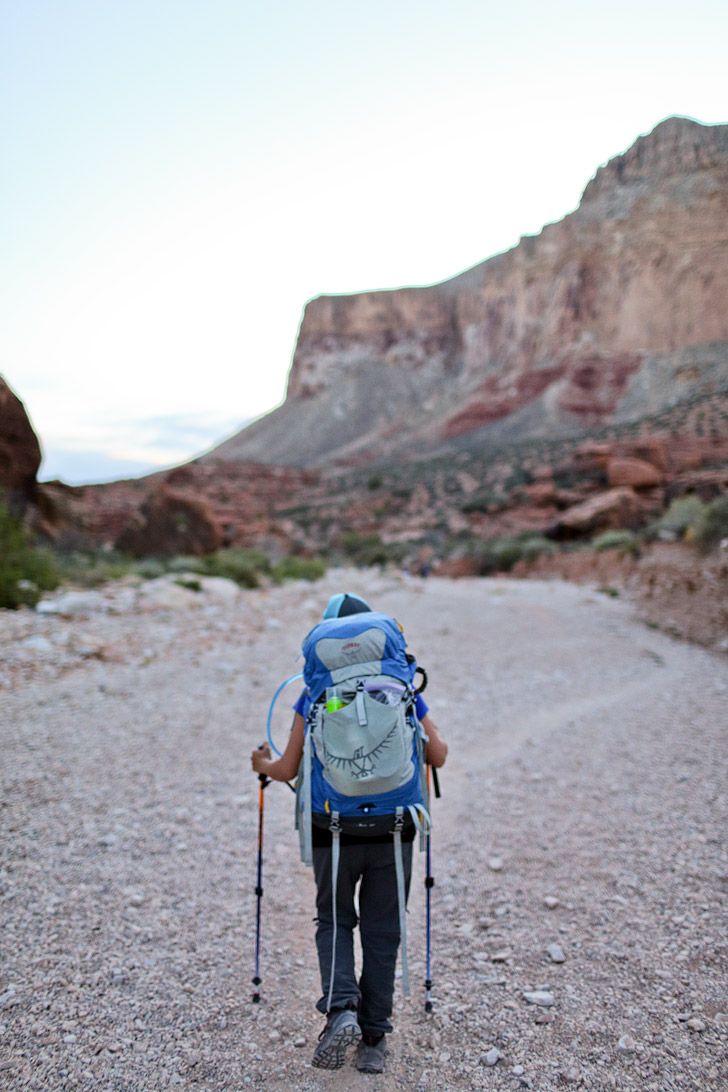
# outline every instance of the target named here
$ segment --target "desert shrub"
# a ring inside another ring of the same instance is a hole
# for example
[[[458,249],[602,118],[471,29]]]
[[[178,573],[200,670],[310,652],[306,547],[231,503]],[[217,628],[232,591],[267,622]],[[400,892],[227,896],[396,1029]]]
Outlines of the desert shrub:
[[[658,537],[675,538],[682,538],[690,527],[694,525],[702,516],[707,506],[698,496],[688,495],[683,497],[675,498],[654,526]]]
[[[164,575],[168,569],[164,562],[155,558],[147,558],[135,563],[132,569],[137,575],[146,580],[156,579]]]
[[[279,584],[286,580],[305,580],[313,582],[324,576],[326,571],[326,564],[322,559],[290,556],[283,559],[274,565],[271,573],[273,581]]]
[[[480,543],[474,550],[474,556],[477,562],[479,574],[485,576],[498,572],[509,572],[522,556],[523,543],[517,537],[508,537],[506,538],[492,538]]]
[[[532,484],[533,480],[533,476],[529,470],[517,463],[511,470],[504,483],[504,492],[508,493],[520,486]]]
[[[483,493],[477,493],[464,502],[460,507],[462,512],[466,514],[486,512],[490,509],[496,509],[505,507],[507,503],[506,499],[502,496],[492,492],[487,492]]]
[[[723,496],[715,499],[708,504],[703,512],[691,526],[691,541],[703,552],[707,552],[717,547],[724,540],[728,540],[728,496]]]
[[[201,580],[191,575],[181,575],[173,581],[176,585],[188,590],[198,593],[202,591],[202,585]]]
[[[612,549],[618,549],[622,554],[636,551],[638,540],[634,533],[628,530],[613,529],[605,531],[598,535],[592,540],[591,545],[597,552],[601,552]]]
[[[166,570],[173,573],[189,573],[207,576],[217,576],[232,580],[242,587],[255,588],[259,586],[261,577],[271,575],[271,563],[262,551],[235,547],[221,549],[201,557],[183,556],[172,558],[166,565]]]
[[[77,550],[70,552],[61,552],[56,555],[60,578],[63,582],[86,588],[98,587],[112,580],[120,579],[136,569],[135,563],[131,559],[117,554],[99,553]]]
[[[406,547],[402,544],[385,544],[377,534],[363,535],[355,531],[347,531],[341,536],[340,547],[346,559],[357,566],[368,567],[380,567],[388,564],[401,562],[406,552]]]
[[[50,550],[32,545],[22,524],[4,506],[0,506],[0,608],[15,609],[25,605],[33,606],[38,602],[41,592],[54,589],[61,580],[56,563]]]
[[[243,587],[254,588],[259,586],[261,576],[269,576],[271,571],[271,563],[264,553],[258,550],[231,547],[219,550],[200,559],[202,565],[199,571],[206,575],[225,577],[234,581]]]
[[[202,574],[206,571],[204,563],[205,557],[197,557],[181,555],[164,561],[157,559],[147,559],[141,564],[152,564],[152,574],[156,565],[161,565],[161,572],[155,575],[162,575],[165,573],[197,573]],[[154,578],[153,574],[150,578]]]
[[[536,560],[543,555],[550,556],[556,553],[558,548],[555,543],[543,537],[534,535],[522,541],[521,546],[521,558],[528,563]]]

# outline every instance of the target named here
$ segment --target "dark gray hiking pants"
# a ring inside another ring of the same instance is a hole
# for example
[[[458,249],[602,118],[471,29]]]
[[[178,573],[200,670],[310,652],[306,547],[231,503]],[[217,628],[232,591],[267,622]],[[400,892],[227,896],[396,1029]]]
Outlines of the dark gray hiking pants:
[[[376,1036],[393,1030],[389,1020],[392,1010],[396,962],[400,939],[399,913],[393,844],[363,843],[342,846],[337,887],[337,938],[332,1009],[350,1006],[357,1009],[362,1033]],[[313,866],[317,889],[317,905],[318,921],[316,938],[323,995],[316,1005],[320,1012],[326,1013],[331,970],[333,926],[332,903],[331,848],[314,847]],[[357,984],[354,956],[354,930],[357,924],[354,896],[359,882],[359,927],[363,956],[362,973]],[[413,844],[407,841],[402,847],[406,893],[410,886]]]

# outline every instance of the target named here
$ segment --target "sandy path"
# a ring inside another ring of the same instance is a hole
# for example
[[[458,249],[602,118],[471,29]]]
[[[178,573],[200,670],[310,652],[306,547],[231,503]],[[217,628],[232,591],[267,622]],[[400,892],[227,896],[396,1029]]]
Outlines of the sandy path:
[[[2,962],[0,984],[0,1083],[3,1088],[146,1090],[168,1087],[239,1090],[518,1088],[619,1090],[728,1089],[726,750],[728,663],[643,626],[626,603],[569,584],[507,581],[420,582],[363,574],[344,582],[402,620],[412,650],[429,670],[431,713],[452,746],[435,812],[433,938],[436,1012],[424,1016],[423,862],[417,861],[409,931],[414,996],[397,1002],[388,1071],[383,1077],[313,1071],[309,1063],[321,1022],[312,1007],[318,994],[313,941],[313,885],[297,856],[291,795],[283,785],[266,790],[262,1004],[252,1005],[257,795],[246,755],[263,736],[268,703],[278,683],[296,670],[300,640],[341,578],[244,594],[230,604],[199,599],[194,607],[140,612],[127,593],[118,611],[82,619],[0,617],[0,645],[7,665],[2,694]],[[276,737],[284,739],[296,685],[279,702]],[[73,658],[68,650],[85,644],[97,651]],[[539,990],[549,1004],[535,1004],[523,995]],[[546,949],[558,944],[564,962],[553,962]]]

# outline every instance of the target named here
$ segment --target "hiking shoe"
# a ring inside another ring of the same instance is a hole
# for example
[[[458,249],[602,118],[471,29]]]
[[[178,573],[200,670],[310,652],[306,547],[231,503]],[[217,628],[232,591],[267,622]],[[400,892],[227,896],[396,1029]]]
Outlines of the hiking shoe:
[[[359,1042],[357,1048],[357,1055],[356,1066],[359,1071],[365,1073],[382,1073],[384,1069],[384,1062],[386,1043],[384,1034],[376,1043],[370,1044],[363,1041]]]
[[[347,1049],[361,1039],[361,1031],[359,1027],[355,1011],[348,1009],[332,1011],[319,1038],[319,1042],[314,1052],[312,1063],[315,1067],[326,1069],[339,1069],[344,1063]]]

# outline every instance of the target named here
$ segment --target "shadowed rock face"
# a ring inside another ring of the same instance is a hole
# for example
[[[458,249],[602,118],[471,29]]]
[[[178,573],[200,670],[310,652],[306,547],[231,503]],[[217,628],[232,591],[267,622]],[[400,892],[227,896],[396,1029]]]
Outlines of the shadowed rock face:
[[[29,503],[35,503],[37,492],[36,476],[41,460],[41,451],[39,443],[23,404],[0,375],[0,502],[7,502],[13,510],[22,514]]]
[[[634,420],[693,396],[728,384],[728,126],[705,126],[685,118],[669,118],[595,173],[577,210],[509,250],[438,286],[313,299],[306,307],[298,337],[285,404],[215,450],[213,457],[306,465],[378,461],[482,441],[571,434],[585,427]]]

